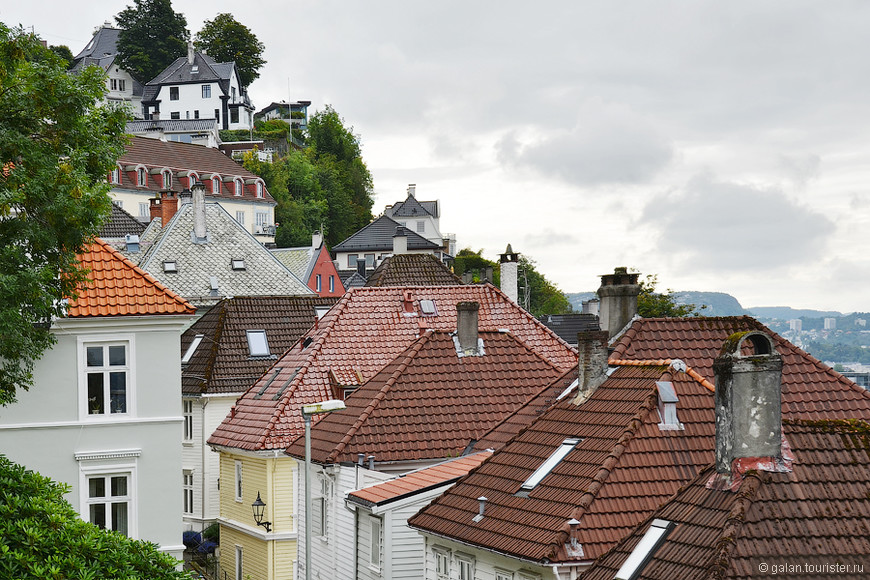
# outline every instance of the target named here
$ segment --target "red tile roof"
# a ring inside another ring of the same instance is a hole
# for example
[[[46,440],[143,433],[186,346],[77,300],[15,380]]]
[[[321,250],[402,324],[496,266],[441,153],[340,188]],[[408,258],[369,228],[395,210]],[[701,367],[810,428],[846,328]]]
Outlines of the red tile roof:
[[[404,350],[426,329],[456,330],[456,304],[467,300],[480,303],[479,326],[481,330],[507,329],[530,349],[564,372],[577,363],[576,352],[548,329],[490,284],[461,286],[358,288],[350,290],[318,323],[305,339],[288,350],[267,373],[238,400],[233,412],[227,417],[210,438],[208,443],[250,450],[286,448],[303,429],[300,405],[337,397],[330,387],[330,369],[354,370],[367,381]],[[432,316],[421,315],[419,302],[422,298],[435,301],[437,314]]]
[[[652,319],[636,321],[615,347],[610,363],[619,367],[583,405],[575,406],[568,395],[522,430],[510,425],[516,435],[484,464],[409,521],[412,526],[434,534],[528,560],[561,562],[570,561],[588,562],[606,552],[713,459],[715,428],[711,386],[713,362],[726,340],[734,332],[760,329],[771,335],[783,360],[782,412],[784,420],[825,420],[870,417],[870,394],[749,317],[724,319]],[[655,382],[662,375],[666,361],[678,358],[690,365],[688,373],[673,372],[672,380],[679,398],[679,416],[685,431],[659,431]],[[515,496],[522,483],[566,437],[583,437],[583,441],[526,498]],[[569,554],[566,548],[567,522],[572,517],[580,521],[578,532],[584,555]],[[488,496],[487,517],[476,524],[471,519],[478,511],[476,497]],[[541,401],[534,401],[518,412],[534,418],[533,408]],[[482,444],[495,437],[510,419],[483,438]]]
[[[191,304],[158,282],[149,274],[139,268],[98,237],[86,251],[78,256],[79,263],[88,273],[89,282],[79,290],[78,298],[70,301],[66,317],[127,316],[178,314],[193,314],[196,310]]]
[[[312,429],[311,439],[312,459],[321,463],[336,463],[355,460],[358,453],[374,454],[377,461],[392,461],[434,459],[458,455],[494,425],[555,380],[562,372],[508,333],[484,330],[478,334],[484,345],[484,355],[459,357],[450,332],[429,330],[346,400],[347,410],[323,417]],[[304,458],[304,441],[300,438],[286,450],[291,455]]]
[[[444,263],[432,254],[398,254],[385,258],[380,264],[369,276],[365,285],[370,287],[375,286],[404,286],[419,285],[423,286],[442,285],[457,285],[463,282],[446,267]]]
[[[439,487],[455,481],[466,474],[492,455],[492,451],[482,451],[446,461],[430,467],[411,472],[402,476],[349,493],[347,498],[353,502],[368,507],[386,504],[430,489]]]
[[[709,489],[705,484],[715,472],[711,466],[705,469],[687,486],[647,518],[629,535],[601,558],[583,576],[584,580],[612,579],[655,518],[676,522],[676,526],[642,571],[643,578],[670,580],[677,578],[747,578],[760,576],[759,566],[841,564],[866,566],[870,548],[870,451],[870,423],[855,421],[808,422],[799,421],[784,423],[784,432],[796,457],[791,473],[748,472],[736,492]],[[866,567],[859,572],[854,569],[847,573],[784,570],[781,575],[788,577],[831,577],[864,578],[867,572]]]

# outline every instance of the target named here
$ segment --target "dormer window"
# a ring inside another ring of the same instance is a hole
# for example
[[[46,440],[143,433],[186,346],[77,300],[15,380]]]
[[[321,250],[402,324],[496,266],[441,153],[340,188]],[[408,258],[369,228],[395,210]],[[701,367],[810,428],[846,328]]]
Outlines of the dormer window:
[[[249,351],[249,355],[253,357],[258,356],[269,356],[270,354],[267,338],[265,330],[247,330],[246,332]]]
[[[121,182],[121,171],[119,167],[115,167],[112,171],[111,176],[111,183],[116,184],[120,184]]]
[[[191,74],[198,74],[199,71],[198,66],[198,65],[192,65],[191,70]]]
[[[567,455],[571,451],[583,440],[579,438],[567,438],[562,443],[544,462],[522,485],[518,494],[525,496],[539,484]]]
[[[163,262],[163,269],[164,273],[178,273],[177,262],[173,260],[168,260]]]
[[[261,198],[264,196],[264,188],[263,183],[258,181],[257,183],[256,181],[256,197]]]
[[[171,189],[172,185],[172,174],[170,170],[166,170],[162,172],[163,188],[166,189]]]
[[[231,259],[231,267],[233,271],[246,271],[245,261],[242,259]]]
[[[677,414],[677,404],[679,400],[672,382],[668,381],[657,381],[656,384],[658,396],[658,410],[661,422],[658,424],[659,430],[683,430],[684,426],[679,420]]]
[[[139,167],[137,170],[137,185],[143,187],[147,185],[147,170],[143,167]]]
[[[243,183],[241,179],[240,178],[236,178],[235,180],[234,178],[234,195],[239,196],[243,195]]]
[[[221,193],[221,178],[218,176],[214,176],[211,181],[212,185],[212,193],[218,195]]]

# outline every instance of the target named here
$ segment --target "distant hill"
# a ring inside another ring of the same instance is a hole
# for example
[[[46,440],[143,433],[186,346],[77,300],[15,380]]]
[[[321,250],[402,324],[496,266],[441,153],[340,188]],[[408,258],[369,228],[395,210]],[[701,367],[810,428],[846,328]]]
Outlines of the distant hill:
[[[790,307],[780,306],[776,307],[753,307],[749,309],[750,313],[754,316],[760,318],[771,319],[788,320],[802,318],[842,317],[843,313],[836,311],[823,311],[808,309],[794,309]]]
[[[738,316],[750,313],[742,307],[737,299],[727,293],[717,292],[683,291],[673,293],[676,301],[681,304],[693,304],[699,307],[705,304],[706,308],[701,311],[701,316]]]
[[[582,308],[582,302],[596,297],[597,296],[595,292],[581,292],[577,293],[566,293],[565,295],[571,305],[572,309],[576,312],[581,312]]]

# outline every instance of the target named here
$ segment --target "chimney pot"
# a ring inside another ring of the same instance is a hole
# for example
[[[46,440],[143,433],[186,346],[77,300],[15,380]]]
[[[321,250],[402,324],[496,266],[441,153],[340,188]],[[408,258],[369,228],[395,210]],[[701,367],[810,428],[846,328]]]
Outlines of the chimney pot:
[[[508,243],[505,252],[500,255],[500,284],[502,292],[506,294],[513,302],[518,303],[518,254],[513,251],[510,243]]]
[[[374,470],[375,468],[375,456],[373,455],[369,455],[367,459],[368,459],[368,469],[370,470]]]
[[[478,323],[479,309],[479,304],[476,302],[459,302],[457,305],[457,337],[460,351],[464,355],[478,355],[479,335]]]
[[[398,226],[392,239],[393,241],[393,255],[404,254],[408,253],[408,242],[406,230],[403,226]]]
[[[761,331],[734,333],[725,343],[713,367],[716,382],[715,397],[716,421],[716,470],[721,473],[730,473],[733,460],[739,458],[782,457],[781,406],[781,391],[782,359],[775,349],[771,338]]]

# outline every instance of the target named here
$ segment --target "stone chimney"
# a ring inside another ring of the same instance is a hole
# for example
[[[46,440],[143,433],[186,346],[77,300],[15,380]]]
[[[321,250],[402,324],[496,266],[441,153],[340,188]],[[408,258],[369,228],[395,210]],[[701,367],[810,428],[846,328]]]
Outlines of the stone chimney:
[[[720,473],[730,473],[733,460],[739,458],[782,458],[781,394],[782,359],[775,349],[772,339],[765,333],[758,331],[734,333],[728,338],[713,365],[715,378],[716,452],[716,470]]]
[[[150,216],[151,220],[161,217],[161,227],[165,227],[178,211],[178,201],[177,194],[170,190],[165,190],[160,192],[159,197],[150,199]]]
[[[597,292],[599,299],[599,327],[609,333],[610,338],[616,336],[631,320],[637,313],[637,298],[641,289],[638,281],[639,273],[628,273],[625,267],[615,268],[614,273],[601,276],[601,286]]]
[[[500,255],[500,284],[502,292],[506,294],[513,302],[518,303],[518,254],[513,252],[510,242],[506,248],[505,253]]]
[[[194,224],[193,237],[194,243],[206,243],[207,241],[205,197],[205,186],[202,182],[198,181],[191,187],[192,195],[192,200]]]
[[[357,258],[357,273],[365,279],[366,277],[366,260],[363,258]]]
[[[402,226],[398,226],[392,239],[393,241],[393,255],[404,254],[408,253],[408,242],[406,229]]]
[[[464,356],[476,356],[479,352],[479,332],[478,325],[479,303],[475,302],[459,302],[457,305],[457,330],[456,335],[460,354]]]
[[[316,249],[320,248],[323,243],[323,236],[321,231],[315,231],[312,235],[312,248]]]
[[[609,336],[607,332],[599,330],[578,332],[578,355],[579,359],[578,370],[578,387],[574,403],[579,405],[587,400],[607,377],[608,359],[608,340]]]
[[[407,196],[410,198],[415,198],[415,194],[416,184],[409,184],[407,190]]]
[[[194,48],[192,40],[189,40],[188,45],[187,56],[188,64],[193,66],[195,58]]]

